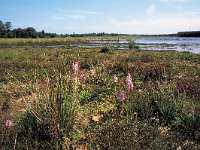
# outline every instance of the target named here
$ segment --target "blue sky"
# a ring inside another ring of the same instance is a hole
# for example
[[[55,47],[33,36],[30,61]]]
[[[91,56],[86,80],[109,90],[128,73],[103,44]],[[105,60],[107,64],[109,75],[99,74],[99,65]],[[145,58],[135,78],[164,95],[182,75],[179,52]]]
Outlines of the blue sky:
[[[4,22],[8,21],[12,22],[14,28],[34,27],[38,31],[45,30],[46,32],[67,33],[84,33],[99,32],[118,33],[141,34],[175,33],[179,31],[194,30],[200,30],[200,0],[0,0],[0,19]]]

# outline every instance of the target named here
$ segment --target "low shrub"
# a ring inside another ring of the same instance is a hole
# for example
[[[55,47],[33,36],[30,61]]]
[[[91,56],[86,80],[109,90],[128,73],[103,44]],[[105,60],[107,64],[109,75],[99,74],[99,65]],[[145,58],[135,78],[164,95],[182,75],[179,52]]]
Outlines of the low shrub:
[[[107,53],[111,51],[111,48],[107,46],[103,46],[100,51],[102,53]]]

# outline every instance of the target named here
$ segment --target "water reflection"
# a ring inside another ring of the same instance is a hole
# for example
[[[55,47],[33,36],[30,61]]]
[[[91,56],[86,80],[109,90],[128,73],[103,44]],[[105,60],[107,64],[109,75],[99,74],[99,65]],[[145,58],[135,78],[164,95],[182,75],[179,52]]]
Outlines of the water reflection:
[[[184,51],[188,51],[194,53],[199,53],[200,55],[200,38],[190,38],[172,37],[161,37],[157,38],[145,38],[137,39],[136,42],[139,45],[140,49],[145,50],[169,50]]]

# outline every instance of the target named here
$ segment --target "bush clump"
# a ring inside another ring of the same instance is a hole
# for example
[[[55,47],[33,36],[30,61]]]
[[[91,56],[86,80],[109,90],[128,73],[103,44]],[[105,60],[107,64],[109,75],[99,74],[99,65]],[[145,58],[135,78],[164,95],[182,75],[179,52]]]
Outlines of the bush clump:
[[[105,53],[107,53],[111,51],[110,47],[106,46],[103,46],[100,51],[100,52]]]
[[[130,40],[128,41],[129,43],[129,48],[130,50],[135,49],[139,49],[139,47],[134,40]]]

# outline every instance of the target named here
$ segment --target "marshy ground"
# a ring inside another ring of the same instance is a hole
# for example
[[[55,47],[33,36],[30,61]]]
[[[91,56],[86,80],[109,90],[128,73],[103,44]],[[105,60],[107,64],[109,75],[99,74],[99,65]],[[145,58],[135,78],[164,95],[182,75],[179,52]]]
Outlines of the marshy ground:
[[[70,43],[78,43],[82,39],[61,39],[64,41],[50,41],[46,44],[44,38],[44,41],[24,43],[20,40],[9,45],[9,41],[1,41],[0,59],[0,149],[111,149],[200,149],[199,141],[200,135],[200,55],[187,52],[163,51],[141,51],[137,49],[127,50],[110,50],[102,52],[100,48],[91,49],[62,47],[58,48],[47,48],[46,45],[53,44],[60,44],[67,41]],[[130,81],[134,85],[130,89]],[[126,80],[129,73],[129,81]],[[6,124],[8,120],[12,123]],[[123,99],[121,94],[123,90]]]

